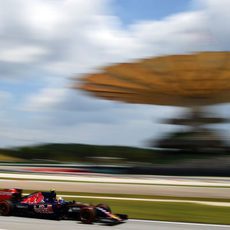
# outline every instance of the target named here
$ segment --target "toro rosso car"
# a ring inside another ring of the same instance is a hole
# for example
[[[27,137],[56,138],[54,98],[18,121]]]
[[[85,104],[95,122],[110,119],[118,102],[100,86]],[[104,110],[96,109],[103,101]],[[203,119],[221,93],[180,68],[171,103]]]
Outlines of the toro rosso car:
[[[109,206],[105,204],[92,205],[74,201],[66,201],[61,198],[57,199],[56,194],[54,190],[47,192],[35,192],[30,194],[26,196],[22,196],[22,189],[6,189],[4,190],[0,190],[0,215],[5,216],[13,215],[20,216],[42,218],[61,220],[62,219],[78,220],[86,224],[91,224],[95,222],[99,222],[104,223],[109,225],[118,224],[123,222],[127,219],[127,215],[123,214],[113,214]]]

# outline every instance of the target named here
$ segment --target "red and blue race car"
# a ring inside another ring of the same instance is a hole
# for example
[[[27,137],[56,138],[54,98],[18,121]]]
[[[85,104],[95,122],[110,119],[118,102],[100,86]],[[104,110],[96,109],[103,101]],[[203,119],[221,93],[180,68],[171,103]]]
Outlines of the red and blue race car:
[[[113,214],[109,206],[105,204],[92,205],[74,201],[66,201],[61,198],[57,199],[56,192],[52,190],[48,192],[35,192],[30,194],[26,196],[22,196],[22,189],[15,189],[10,189],[0,190],[0,215],[5,216],[9,216],[9,215],[30,217],[41,218],[54,219],[59,220],[63,219],[76,220],[80,221],[86,224],[91,224],[95,222],[99,222],[111,225],[122,223],[129,218],[124,214]]]

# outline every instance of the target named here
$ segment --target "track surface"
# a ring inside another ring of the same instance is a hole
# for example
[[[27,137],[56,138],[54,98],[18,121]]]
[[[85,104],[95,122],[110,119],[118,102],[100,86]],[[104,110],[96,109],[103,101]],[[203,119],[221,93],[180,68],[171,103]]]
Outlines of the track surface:
[[[16,187],[24,189],[39,190],[50,190],[50,188],[54,188],[58,191],[78,192],[86,192],[93,191],[94,193],[127,194],[157,195],[162,196],[168,196],[191,197],[198,197],[221,198],[230,198],[230,188],[215,188],[197,187],[177,186],[165,185],[161,185],[125,184],[103,183],[95,183],[73,182],[44,181],[22,180],[14,180],[0,179],[0,183],[2,188],[9,188]]]
[[[230,226],[210,225],[199,224],[185,223],[159,222],[151,221],[141,221],[131,220],[126,223],[120,225],[114,226],[106,226],[98,224],[90,225],[84,225],[78,222],[72,221],[56,221],[36,219],[29,218],[13,217],[4,217],[0,216],[0,230],[39,230],[43,229],[56,230],[64,230],[62,229],[74,230],[78,229],[79,230],[106,230],[111,228],[113,230],[154,230],[152,229],[161,230],[219,230],[223,230],[230,229]]]

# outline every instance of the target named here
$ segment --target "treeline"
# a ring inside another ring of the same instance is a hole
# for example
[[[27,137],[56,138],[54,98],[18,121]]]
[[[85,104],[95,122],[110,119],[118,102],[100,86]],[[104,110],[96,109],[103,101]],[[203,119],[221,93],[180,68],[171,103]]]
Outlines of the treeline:
[[[27,160],[42,159],[46,160],[67,161],[77,161],[84,162],[110,159],[116,161],[140,162],[144,162],[153,163],[154,158],[157,156],[157,152],[152,149],[147,149],[131,147],[115,146],[103,146],[95,145],[73,144],[47,144],[43,145],[33,146],[28,146],[11,149],[1,149],[0,152],[2,154]]]

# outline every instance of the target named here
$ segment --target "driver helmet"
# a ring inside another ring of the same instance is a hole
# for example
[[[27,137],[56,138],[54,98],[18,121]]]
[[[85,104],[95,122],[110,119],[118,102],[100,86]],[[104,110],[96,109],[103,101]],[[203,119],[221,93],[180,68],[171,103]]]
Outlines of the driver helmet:
[[[57,201],[59,201],[57,202],[61,204],[64,203],[64,199],[62,197],[58,197]]]

